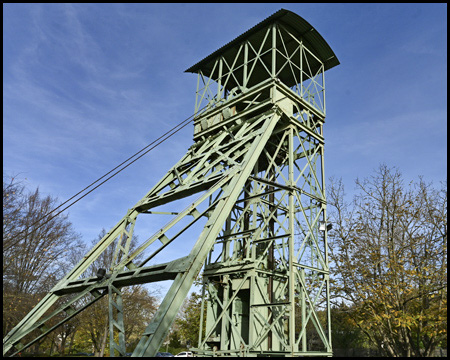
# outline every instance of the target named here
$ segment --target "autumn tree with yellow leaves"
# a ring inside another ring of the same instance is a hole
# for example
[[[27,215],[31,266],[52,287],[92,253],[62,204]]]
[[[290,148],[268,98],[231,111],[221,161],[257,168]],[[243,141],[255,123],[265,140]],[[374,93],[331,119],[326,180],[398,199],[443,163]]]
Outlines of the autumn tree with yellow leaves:
[[[351,202],[346,202],[342,181],[331,180],[328,196],[328,217],[334,228],[329,232],[330,257],[334,281],[332,292],[337,301],[344,302],[352,309],[354,326],[360,328],[369,341],[387,356],[430,356],[437,347],[446,346],[447,336],[447,190],[445,181],[438,189],[424,182],[421,178],[406,185],[399,169],[381,165],[371,177],[356,181],[356,194]]]

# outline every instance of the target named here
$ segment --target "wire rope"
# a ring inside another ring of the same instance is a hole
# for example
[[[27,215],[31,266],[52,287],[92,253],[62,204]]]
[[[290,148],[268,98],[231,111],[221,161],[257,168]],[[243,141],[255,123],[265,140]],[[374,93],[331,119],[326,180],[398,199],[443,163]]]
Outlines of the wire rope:
[[[25,232],[25,236],[30,234],[26,232],[33,226],[37,224],[51,214],[85,191],[123,165],[126,164],[120,169],[96,186],[52,216],[33,230],[31,231],[33,232],[37,230],[82,199],[89,194],[112,178],[142,157],[185,127],[192,121],[192,118],[207,107],[207,105],[175,126],[152,142],[128,158],[108,172],[86,187],[55,208],[53,209],[23,230],[16,235],[17,236]],[[143,153],[127,164],[127,162],[141,153]]]

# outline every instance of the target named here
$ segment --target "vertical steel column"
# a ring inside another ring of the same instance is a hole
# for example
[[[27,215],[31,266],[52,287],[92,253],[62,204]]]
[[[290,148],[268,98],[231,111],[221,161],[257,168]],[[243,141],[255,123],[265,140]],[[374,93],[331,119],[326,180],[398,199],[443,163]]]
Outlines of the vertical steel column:
[[[301,282],[299,285],[300,291],[300,296],[301,318],[302,326],[300,331],[301,335],[302,347],[302,352],[306,352],[307,350],[306,326],[307,321],[306,310],[306,295],[305,293],[306,289],[304,289],[302,284],[306,283],[305,282],[305,272],[304,268],[299,270]]]
[[[110,347],[110,358],[115,356],[115,350],[117,350],[119,356],[125,356],[126,354],[125,330],[124,326],[123,303],[121,291],[112,284],[108,286],[109,318],[109,325]],[[115,340],[115,335],[116,331],[118,334],[118,345]]]
[[[289,175],[288,179],[291,189],[289,192],[289,232],[290,234],[288,240],[288,274],[289,272],[288,287],[289,311],[290,315],[288,333],[289,331],[289,338],[288,343],[292,357],[296,351],[295,330],[296,321],[295,296],[296,278],[295,274],[296,270],[294,266],[294,247],[295,225],[295,215],[296,217],[295,209],[294,188],[295,184],[294,173],[294,138],[293,129],[291,126],[289,130],[288,151],[288,165]]]
[[[217,84],[217,101],[216,99],[217,104],[219,104],[222,96],[222,88],[221,90],[222,85],[223,67],[223,61],[222,56],[219,61],[219,72]]]
[[[248,46],[248,41],[245,41],[244,46],[244,62],[243,67],[244,65],[243,74],[243,88],[245,89],[247,88],[248,76],[248,50],[249,44]]]
[[[115,357],[115,350],[117,350],[120,356],[125,356],[126,351],[125,331],[123,309],[123,302],[121,289],[111,284],[108,287],[108,311],[109,323],[110,357]],[[111,265],[110,270],[111,271],[125,258],[128,256],[135,225],[136,221],[136,217],[131,217],[132,211],[129,210],[126,217],[126,220],[123,224],[122,234],[119,236],[114,255]],[[115,336],[117,332],[118,343],[116,343]],[[125,269],[122,266],[120,270]]]
[[[300,93],[300,97],[303,98],[303,50],[303,39],[301,39],[300,44],[300,51],[299,49],[300,57]]]
[[[199,100],[199,96],[200,76],[202,75],[198,74],[197,77],[196,97],[195,100],[194,117],[196,116],[199,109],[200,108],[201,98],[201,96]]]
[[[277,25],[278,24],[274,23],[272,25],[272,57],[271,66],[272,64],[271,71],[271,77],[274,78],[276,77],[276,54],[277,50],[276,45]]]
[[[325,275],[326,289],[327,306],[328,338],[328,345],[327,351],[332,353],[332,344],[331,321],[330,296],[330,282],[329,273]],[[322,185],[323,193],[326,194],[325,169],[324,152],[324,148],[322,145],[321,150],[322,180]],[[325,226],[324,237],[325,261],[328,267],[329,261],[329,255],[327,238],[328,228],[329,227]],[[324,222],[326,225],[327,214],[326,210],[326,206],[327,205],[323,204],[323,210]],[[328,268],[325,270],[329,270]],[[325,105],[324,110],[325,112]]]

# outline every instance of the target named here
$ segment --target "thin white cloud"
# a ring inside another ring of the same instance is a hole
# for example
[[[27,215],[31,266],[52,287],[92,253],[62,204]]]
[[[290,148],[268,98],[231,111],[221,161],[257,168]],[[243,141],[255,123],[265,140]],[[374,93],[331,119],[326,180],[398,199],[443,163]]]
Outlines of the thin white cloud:
[[[29,4],[20,11],[32,11],[32,21],[22,25],[29,33],[14,43],[16,50],[14,61],[6,62],[4,88],[4,168],[26,170],[33,184],[65,200],[172,127],[192,114],[194,106],[196,78],[184,70],[278,9],[276,5],[226,4]],[[384,5],[379,5],[376,18],[358,5],[327,5],[322,9],[334,14],[305,19],[319,29],[337,29],[324,37],[329,41],[329,35],[341,42],[330,42],[342,63],[327,83],[331,85],[327,98],[332,100],[325,128],[325,175],[348,176],[350,180],[368,174],[382,160],[399,160],[394,165],[406,165],[413,171],[427,171],[436,165],[418,159],[418,154],[433,160],[446,147],[437,141],[427,144],[423,134],[440,139],[439,132],[445,127],[446,111],[443,107],[425,106],[430,97],[441,93],[430,87],[427,76],[422,77],[424,83],[416,84],[400,53],[409,55],[418,48],[428,51],[426,30],[415,27],[404,30],[411,40],[397,47],[391,52],[368,41],[367,31],[383,46],[387,33]],[[173,137],[70,209],[70,217],[89,242],[104,227],[108,229],[176,163],[192,143],[192,125]],[[291,4],[288,8],[302,16],[305,6],[311,15],[318,7]],[[151,235],[151,229],[145,226],[135,228],[142,236]],[[368,20],[379,25],[379,33],[366,26]],[[16,40],[13,28],[7,28],[8,38]],[[397,78],[402,69],[407,81]],[[435,81],[441,81],[442,71],[436,75]],[[187,252],[181,241],[179,251]],[[343,89],[347,86],[350,93],[346,97]],[[340,11],[338,20],[335,15],[336,8]]]

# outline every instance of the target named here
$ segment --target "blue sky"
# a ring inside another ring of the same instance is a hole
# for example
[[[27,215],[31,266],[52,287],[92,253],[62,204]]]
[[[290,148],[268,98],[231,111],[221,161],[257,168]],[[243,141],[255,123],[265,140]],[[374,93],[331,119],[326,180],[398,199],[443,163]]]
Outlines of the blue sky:
[[[333,49],[342,64],[326,72],[327,114],[325,128],[325,176],[342,177],[348,193],[353,189],[355,177],[368,177],[380,163],[399,167],[408,181],[420,175],[436,184],[445,179],[447,171],[447,4],[265,4],[3,4],[3,173],[23,178],[30,189],[38,187],[44,195],[51,194],[63,202],[194,112],[196,76],[183,71],[281,8],[295,12],[315,27]],[[108,230],[126,213],[187,150],[192,143],[193,127],[187,127],[71,208],[68,215],[76,229],[88,243],[104,228]],[[184,257],[191,248],[179,247],[180,254]],[[142,240],[150,235],[144,230],[138,234]]]

